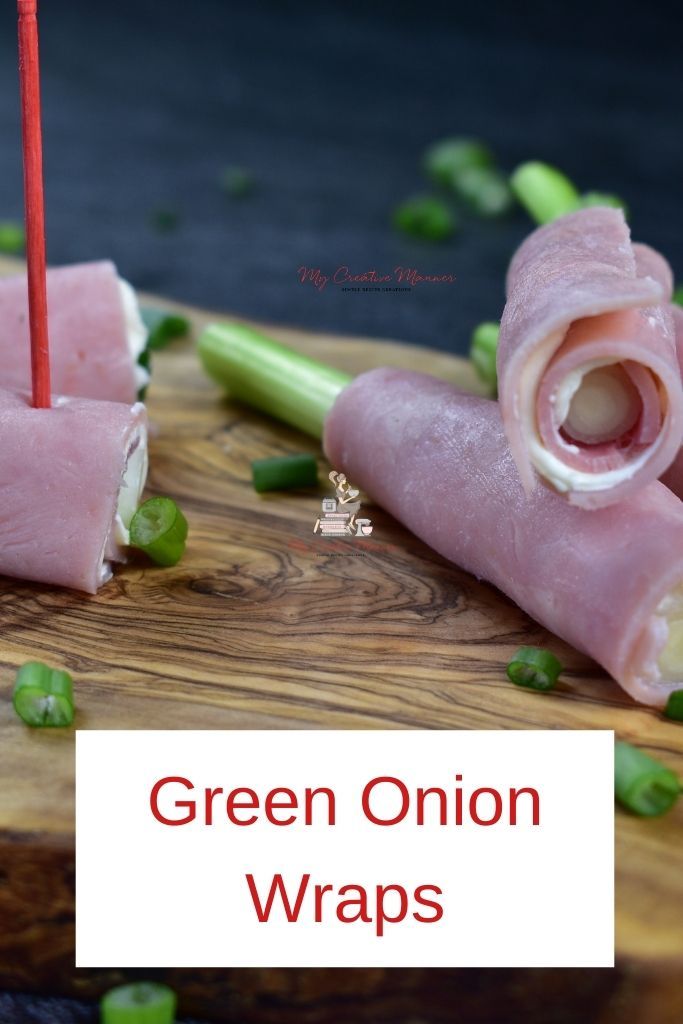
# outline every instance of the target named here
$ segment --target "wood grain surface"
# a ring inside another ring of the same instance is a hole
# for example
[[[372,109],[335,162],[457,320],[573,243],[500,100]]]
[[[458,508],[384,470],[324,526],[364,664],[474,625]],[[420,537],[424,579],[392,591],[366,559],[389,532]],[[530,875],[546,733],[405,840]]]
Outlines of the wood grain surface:
[[[29,658],[39,658],[68,669],[75,679],[79,729],[386,728],[536,729],[607,728],[653,752],[683,775],[683,728],[634,703],[588,659],[551,636],[500,594],[445,562],[376,507],[366,504],[375,532],[364,542],[326,539],[312,533],[322,497],[331,493],[322,457],[319,491],[258,496],[250,484],[250,460],[269,454],[320,450],[310,439],[230,402],[202,374],[190,339],[156,355],[148,405],[153,426],[149,494],[170,494],[186,512],[191,532],[185,559],[174,569],[156,569],[134,559],[95,597],[7,580],[0,581],[0,985],[98,993],[102,974],[72,971],[74,731],[28,730],[14,716],[10,698],[15,668]],[[683,804],[667,817],[650,822],[617,813],[617,972],[610,1007],[635,990],[645,1011],[651,999],[683,1018],[683,995],[671,981],[683,969]],[[417,368],[473,390],[478,385],[468,364],[447,355],[394,343],[316,335],[268,326],[271,335],[351,372],[385,364]],[[521,642],[551,647],[566,667],[559,689],[551,695],[534,694],[509,685],[504,665]],[[204,992],[225,991],[223,985],[254,987],[254,972],[227,972],[204,983]],[[226,1002],[198,996],[191,1003],[220,1020],[233,1020]],[[196,333],[212,315],[188,309]],[[600,1021],[623,1020],[606,1009]],[[344,972],[332,972],[343,990]]]

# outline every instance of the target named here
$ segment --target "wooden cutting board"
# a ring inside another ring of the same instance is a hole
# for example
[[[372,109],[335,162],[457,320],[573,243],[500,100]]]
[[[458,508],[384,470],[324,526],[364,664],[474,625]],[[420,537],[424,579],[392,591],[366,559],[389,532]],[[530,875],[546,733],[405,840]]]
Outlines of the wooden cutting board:
[[[0,583],[0,986],[98,994],[118,973],[73,971],[74,732],[28,730],[14,716],[10,697],[16,666],[35,657],[70,670],[76,683],[78,729],[403,728],[522,729],[607,728],[655,753],[683,775],[683,728],[634,703],[589,660],[545,632],[499,593],[449,565],[375,506],[363,506],[375,526],[366,542],[324,539],[313,532],[322,497],[333,495],[321,457],[319,491],[258,496],[250,484],[250,460],[265,455],[320,450],[310,439],[228,401],[201,372],[191,341],[183,341],[156,356],[148,406],[153,425],[149,493],[169,494],[183,507],[191,526],[188,549],[179,567],[161,570],[134,561],[95,597],[6,580]],[[653,822],[617,814],[617,969],[566,987],[561,998],[567,1007],[579,996],[601,1022],[621,1020],[626,997],[633,1020],[677,1021],[683,1017],[683,813],[683,801],[670,816]],[[169,972],[194,1009],[230,1021],[238,1010],[245,1020],[286,1020],[292,1006],[298,1019],[325,1020],[330,998],[364,996],[353,1012],[361,1019],[367,1005],[379,1020],[398,988],[390,972]],[[401,344],[267,327],[268,333],[301,350],[353,373],[386,363],[426,371],[473,390],[479,389],[469,364],[458,358]],[[551,695],[536,695],[510,685],[504,666],[521,643],[551,647],[566,667],[560,687]],[[402,1005],[411,993],[419,1009],[435,987],[434,972],[403,972]],[[531,1002],[557,983],[557,971],[518,974]],[[148,301],[186,312],[196,332],[215,316],[158,299]],[[464,972],[444,972],[446,987]]]

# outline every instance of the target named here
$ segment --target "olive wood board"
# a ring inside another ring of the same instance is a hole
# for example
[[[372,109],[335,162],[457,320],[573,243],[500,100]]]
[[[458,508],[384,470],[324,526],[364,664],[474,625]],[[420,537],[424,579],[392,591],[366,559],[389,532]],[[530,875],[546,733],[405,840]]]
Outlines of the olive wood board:
[[[170,494],[186,513],[191,529],[185,557],[175,569],[157,569],[133,558],[96,597],[4,579],[0,587],[0,986],[78,992],[93,996],[118,974],[73,970],[74,731],[28,729],[16,718],[10,702],[16,667],[33,658],[66,668],[74,676],[79,729],[374,729],[614,729],[621,738],[638,743],[683,774],[683,727],[634,702],[590,660],[549,634],[498,592],[447,563],[367,499],[363,507],[375,527],[370,538],[331,540],[313,532],[323,496],[334,496],[317,442],[231,401],[203,374],[190,338],[155,355],[148,404],[152,425],[148,494]],[[683,803],[661,820],[642,820],[617,812],[616,972],[598,986],[599,1021],[616,1021],[625,997],[651,1021],[683,1020],[682,986],[673,983],[683,969]],[[325,1020],[330,998],[367,989],[377,995],[376,1019],[395,988],[382,972],[225,972],[175,972],[193,1007],[220,1019],[286,1020],[290,1003],[298,1020]],[[466,389],[482,391],[468,362],[450,355],[399,343],[328,335],[266,325],[267,332],[302,351],[353,373],[388,364],[432,373]],[[305,451],[321,456],[319,490],[259,496],[251,487],[250,462],[257,457]],[[521,643],[550,647],[566,668],[553,694],[535,694],[509,684],[504,667]],[[194,337],[208,321],[222,317],[148,295],[143,301],[181,311],[191,318]],[[406,984],[419,1003],[430,972],[407,972]],[[562,999],[580,998],[581,985],[570,985]],[[0,261],[0,273],[17,268],[11,261]],[[546,985],[553,972],[532,974]]]

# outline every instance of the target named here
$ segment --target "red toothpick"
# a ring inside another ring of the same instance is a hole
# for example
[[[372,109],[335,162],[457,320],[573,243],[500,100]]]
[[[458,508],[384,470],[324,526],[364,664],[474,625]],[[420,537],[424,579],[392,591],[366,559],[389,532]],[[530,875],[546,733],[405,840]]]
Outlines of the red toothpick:
[[[18,20],[19,64],[21,103],[26,236],[33,406],[37,408],[51,408],[51,399],[47,309],[44,207],[40,87],[37,14],[37,0],[17,0]]]

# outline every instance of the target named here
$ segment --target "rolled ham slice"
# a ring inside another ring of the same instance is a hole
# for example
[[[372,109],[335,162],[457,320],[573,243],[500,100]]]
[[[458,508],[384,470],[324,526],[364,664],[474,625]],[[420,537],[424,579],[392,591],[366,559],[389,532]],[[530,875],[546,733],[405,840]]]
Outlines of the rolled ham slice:
[[[147,470],[147,419],[143,404],[129,405],[75,398],[53,398],[52,409],[32,409],[29,394],[0,391],[0,574],[94,593],[112,575],[112,562],[125,560],[124,545],[128,542],[127,529],[143,491]]]
[[[667,471],[660,478],[679,498],[683,499],[683,448],[682,448]],[[683,380],[683,308],[677,305],[672,305],[671,310],[675,327],[677,353],[682,378]]]
[[[595,509],[615,503],[667,471],[683,441],[683,396],[670,303],[672,277],[667,262],[650,247],[631,244],[629,230],[620,210],[596,207],[567,215],[533,232],[515,254],[508,274],[507,300],[501,323],[498,357],[499,394],[505,431],[526,492],[532,492],[537,475],[576,506]]]
[[[132,404],[149,377],[137,360],[146,343],[147,331],[140,317],[135,295],[130,285],[119,277],[113,262],[103,261],[53,268],[47,272],[48,308],[52,390],[56,393]],[[31,389],[27,285],[25,275],[0,278],[0,387],[19,390]]]
[[[683,686],[683,504],[662,484],[654,480],[616,505],[590,512],[571,505],[545,487],[526,497],[503,428],[498,403],[454,391],[448,384],[418,373],[381,368],[362,375],[340,393],[325,422],[324,446],[329,462],[442,556],[501,590],[537,621],[599,662],[636,701],[663,707],[670,692]]]

